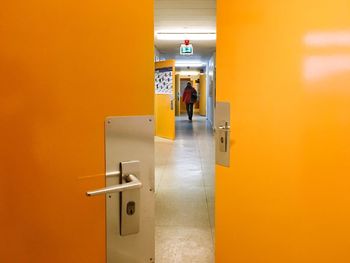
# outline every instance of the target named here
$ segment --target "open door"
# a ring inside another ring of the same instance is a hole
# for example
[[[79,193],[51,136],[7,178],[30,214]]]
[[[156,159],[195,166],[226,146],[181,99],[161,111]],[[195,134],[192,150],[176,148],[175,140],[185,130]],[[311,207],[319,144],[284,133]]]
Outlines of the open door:
[[[350,263],[350,212],[350,135],[350,30],[349,2],[341,0],[245,1],[234,1],[218,0],[217,85],[217,101],[230,104],[216,104],[221,109],[230,109],[231,119],[219,118],[218,144],[230,135],[231,139],[226,146],[222,143],[221,154],[228,152],[230,161],[217,166],[216,173],[216,262],[257,263]]]
[[[165,60],[167,61],[155,62],[155,69],[156,70],[155,77],[155,110],[156,134],[157,136],[173,140],[175,137],[175,105],[176,101],[175,90],[175,60]]]
[[[56,263],[71,262],[102,263],[127,262],[137,263],[154,262],[153,147],[154,124],[153,117],[154,106],[153,21],[153,1],[137,1],[138,8],[128,2],[118,1],[38,1],[34,0],[22,1],[13,0],[3,3],[0,13],[0,30],[2,40],[0,44],[0,143],[1,147],[0,156],[0,262]],[[89,197],[85,192],[118,185],[128,191],[117,192]]]
[[[180,116],[181,114],[180,110],[181,102],[181,95],[180,78],[180,74],[176,74],[175,79],[175,94],[176,98],[175,107],[175,114],[176,116]]]

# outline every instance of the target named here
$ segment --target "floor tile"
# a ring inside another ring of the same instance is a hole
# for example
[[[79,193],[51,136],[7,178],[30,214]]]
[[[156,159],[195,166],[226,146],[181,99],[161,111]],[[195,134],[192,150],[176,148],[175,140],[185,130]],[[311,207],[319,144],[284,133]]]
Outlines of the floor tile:
[[[155,138],[156,168],[156,263],[169,263],[176,262],[187,263],[210,263],[214,262],[214,235],[215,231],[214,208],[214,191],[215,179],[214,172],[215,166],[214,161],[215,155],[212,129],[207,127],[206,118],[195,116],[193,123],[189,123],[184,117],[177,118],[176,129],[176,138],[174,142],[159,138]]]
[[[178,189],[168,188],[164,188],[160,187],[157,195],[156,202],[156,225],[161,226],[193,226],[210,227],[210,224],[208,216],[208,208],[206,200],[205,192],[203,187],[189,187],[182,190],[184,191],[179,191]]]
[[[156,263],[214,263],[214,258],[211,229],[194,227],[156,227]]]

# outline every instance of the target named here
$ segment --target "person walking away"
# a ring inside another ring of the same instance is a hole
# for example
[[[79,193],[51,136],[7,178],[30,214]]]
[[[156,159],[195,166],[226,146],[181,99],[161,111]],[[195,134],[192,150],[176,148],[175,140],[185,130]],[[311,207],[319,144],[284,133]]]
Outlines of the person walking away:
[[[192,121],[193,113],[193,106],[195,102],[196,104],[197,98],[197,93],[196,89],[192,86],[191,82],[188,82],[183,94],[183,101],[186,105],[187,114],[188,114],[189,121]]]

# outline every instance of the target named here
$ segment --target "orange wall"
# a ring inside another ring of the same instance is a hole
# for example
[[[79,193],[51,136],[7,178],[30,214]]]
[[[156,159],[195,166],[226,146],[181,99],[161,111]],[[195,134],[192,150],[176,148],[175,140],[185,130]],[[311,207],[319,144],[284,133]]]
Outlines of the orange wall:
[[[166,61],[156,62],[154,66],[158,69],[163,68],[168,68],[173,67],[173,91],[172,96],[167,94],[156,94],[155,97],[155,111],[154,109],[156,124],[156,135],[162,137],[167,138],[172,140],[175,139],[175,60],[168,60]],[[171,103],[173,103],[173,109],[171,109]],[[173,102],[170,101],[173,99]]]
[[[350,127],[350,2],[342,0],[296,0],[292,1],[268,0],[230,1],[218,0],[217,85],[217,101],[231,101],[231,125],[232,133],[231,168],[217,167],[216,196],[216,263],[350,263]]]
[[[0,262],[100,262],[105,262],[105,236],[104,197],[88,198],[84,194],[86,190],[104,186],[104,120],[106,116],[153,114],[154,83],[153,42],[153,1],[137,1],[137,8],[128,1],[83,1],[60,0],[42,1],[34,0],[22,1],[3,1],[0,11],[0,149]]]

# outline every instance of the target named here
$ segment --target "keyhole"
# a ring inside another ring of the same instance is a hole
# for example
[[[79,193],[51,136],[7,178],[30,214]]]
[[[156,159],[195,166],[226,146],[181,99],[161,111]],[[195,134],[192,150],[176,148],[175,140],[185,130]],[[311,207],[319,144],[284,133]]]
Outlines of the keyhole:
[[[224,139],[225,138],[221,137],[221,143],[224,143]]]
[[[129,216],[133,215],[135,212],[135,208],[136,210],[135,206],[136,206],[135,202],[131,201],[132,202],[128,202],[127,205],[127,211],[126,211]]]

